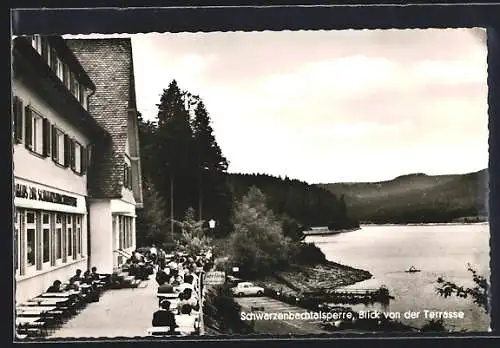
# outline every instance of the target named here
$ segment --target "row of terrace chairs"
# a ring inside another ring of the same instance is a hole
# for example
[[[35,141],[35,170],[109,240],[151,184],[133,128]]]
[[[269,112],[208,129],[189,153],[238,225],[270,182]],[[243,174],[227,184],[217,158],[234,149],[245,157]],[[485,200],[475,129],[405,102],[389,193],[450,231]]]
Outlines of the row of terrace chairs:
[[[129,264],[125,263],[120,267],[115,270],[111,276],[111,286],[116,289],[125,288],[135,288],[139,286],[142,281],[149,279],[149,275],[154,274],[154,266],[149,262],[142,264],[138,264],[139,270],[131,268]]]
[[[40,338],[50,335],[68,320],[85,308],[90,301],[88,289],[92,285],[86,284],[81,284],[78,290],[70,290],[62,292],[46,292],[21,304],[16,304],[16,331],[18,339],[35,338]],[[94,282],[100,296],[109,287],[110,281],[110,275],[102,274],[99,280]]]
[[[181,285],[173,287],[173,293],[156,293],[160,304],[164,300],[168,300],[170,303],[170,311],[174,314],[177,327],[173,328],[167,326],[157,327],[150,327],[147,331],[147,336],[182,336],[199,335],[200,331],[200,315],[201,307],[198,311],[192,310],[190,314],[180,314],[177,308],[179,300],[179,294],[183,291],[185,284],[181,284]],[[196,287],[195,294],[198,299],[203,295],[199,291],[199,287]],[[198,277],[200,277],[201,270],[195,272]],[[173,257],[173,255],[167,255],[167,261]],[[186,257],[189,255],[179,253],[179,256]]]

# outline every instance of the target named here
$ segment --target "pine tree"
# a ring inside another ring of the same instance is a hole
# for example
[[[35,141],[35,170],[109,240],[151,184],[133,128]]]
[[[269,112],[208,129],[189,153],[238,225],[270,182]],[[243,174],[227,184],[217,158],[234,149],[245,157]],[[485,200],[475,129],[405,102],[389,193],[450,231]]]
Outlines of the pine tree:
[[[223,172],[227,171],[228,165],[228,160],[224,157],[220,148],[216,141],[211,124],[211,120],[203,102],[200,100],[195,110],[195,116],[193,122],[193,131],[198,161],[200,166],[210,171]]]
[[[138,245],[149,245],[153,244],[162,245],[171,242],[168,226],[168,221],[165,215],[166,209],[166,204],[152,182],[144,177],[143,179],[143,191],[144,207],[145,208],[138,210],[137,222],[136,226],[137,242]]]
[[[145,121],[142,116],[142,115],[139,111],[137,114],[140,150],[141,162],[142,178],[152,177],[156,171],[154,157],[156,156],[155,141],[155,137],[157,129],[157,125],[151,121]]]
[[[200,220],[213,218],[217,220],[219,224],[216,235],[222,235],[226,234],[230,228],[230,219],[232,203],[232,197],[226,177],[224,174],[227,170],[228,166],[228,161],[223,155],[213,133],[210,117],[202,100],[197,95],[191,105],[196,104],[194,111],[194,118],[192,123],[193,131],[194,148],[198,177],[198,181],[196,186],[198,189],[198,214]]]
[[[157,169],[155,177],[157,185],[168,203],[169,209],[173,201],[174,218],[182,217],[185,210],[192,204],[194,197],[192,164],[193,158],[193,139],[189,113],[185,106],[184,96],[174,79],[163,92],[158,107],[158,128],[155,147],[156,152],[155,157],[157,165]]]

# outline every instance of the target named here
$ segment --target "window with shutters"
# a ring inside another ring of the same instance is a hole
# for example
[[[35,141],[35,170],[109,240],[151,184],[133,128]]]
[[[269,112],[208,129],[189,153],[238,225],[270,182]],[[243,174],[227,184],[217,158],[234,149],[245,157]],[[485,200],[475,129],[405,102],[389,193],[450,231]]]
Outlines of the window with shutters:
[[[69,144],[69,155],[70,167],[75,173],[76,171],[76,166],[75,149],[76,145],[75,140],[70,138],[69,141],[68,146]]]
[[[73,159],[74,157],[72,169],[77,173],[80,174],[82,173],[82,163],[81,159],[82,153],[82,145],[75,141],[73,141]]]
[[[25,119],[26,127],[25,126],[26,143],[25,144],[27,148],[34,152],[38,154],[43,155],[44,147],[44,119],[39,113],[34,110],[29,106],[25,107]]]
[[[81,174],[85,174],[87,172],[88,160],[88,155],[87,153],[88,149],[89,148],[82,145],[80,147],[80,154]]]
[[[47,118],[43,118],[42,123],[42,138],[43,136],[42,152],[43,156],[47,157],[50,155],[51,151],[51,125],[48,119]]]
[[[13,101],[13,109],[14,127],[15,139],[16,143],[22,143],[23,141],[24,119],[24,112],[23,101],[18,96],[14,96]]]
[[[71,164],[71,158],[72,160],[71,151],[71,140],[67,134],[64,134],[64,145],[63,149],[64,153],[64,160],[63,164],[65,167],[69,167]]]
[[[60,165],[64,165],[64,133],[54,125],[52,125],[51,128],[51,138],[52,147],[51,145],[52,153],[52,158],[54,162]]]

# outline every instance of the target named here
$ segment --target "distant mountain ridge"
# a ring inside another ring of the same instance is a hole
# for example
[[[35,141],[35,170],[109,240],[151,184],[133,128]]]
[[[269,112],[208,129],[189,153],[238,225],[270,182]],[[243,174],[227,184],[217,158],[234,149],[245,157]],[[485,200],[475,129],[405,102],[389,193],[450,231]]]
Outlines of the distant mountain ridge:
[[[377,223],[400,223],[451,222],[461,218],[470,217],[483,217],[487,215],[488,170],[484,169],[476,172],[465,174],[437,175],[428,175],[421,173],[403,175],[387,181],[358,183],[340,183],[318,184],[318,186],[326,189],[338,197],[344,195],[350,217],[363,221]]]

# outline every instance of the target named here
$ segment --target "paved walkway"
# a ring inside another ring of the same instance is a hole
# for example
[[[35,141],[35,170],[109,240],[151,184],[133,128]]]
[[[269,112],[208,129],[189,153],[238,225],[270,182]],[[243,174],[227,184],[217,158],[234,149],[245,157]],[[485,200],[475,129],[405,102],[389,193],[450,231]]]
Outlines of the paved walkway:
[[[148,281],[142,281],[139,288],[125,289],[111,289],[106,291],[101,297],[99,302],[90,303],[80,313],[64,324],[62,328],[56,331],[51,337],[58,338],[73,338],[120,337],[127,337],[146,336],[146,331],[151,325],[153,313],[158,309],[157,290],[157,285],[153,274]]]
[[[282,334],[318,334],[327,333],[329,332],[321,328],[319,324],[322,321],[313,319],[307,320],[293,319],[295,320],[255,320],[255,330],[259,333]],[[277,300],[266,297],[244,297],[240,298],[235,298],[242,308],[242,312],[251,312],[251,307],[263,307],[264,311],[259,311],[259,313],[303,313],[308,311],[306,309],[288,304]]]

